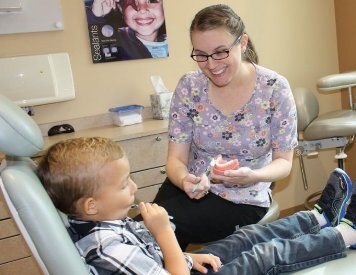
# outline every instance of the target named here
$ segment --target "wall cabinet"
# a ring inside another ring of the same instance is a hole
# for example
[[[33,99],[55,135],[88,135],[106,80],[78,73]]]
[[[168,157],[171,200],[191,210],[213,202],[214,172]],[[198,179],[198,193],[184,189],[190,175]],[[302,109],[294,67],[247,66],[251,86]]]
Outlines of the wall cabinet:
[[[2,193],[0,191],[0,274],[5,275],[10,275],[14,274],[19,275],[33,275],[42,274],[28,247],[20,233],[16,225],[11,216],[3,197]]]
[[[152,202],[161,184],[164,180],[166,176],[165,167],[168,143],[166,133],[151,135],[138,138],[120,141],[119,143],[124,149],[130,162],[131,172],[131,177],[138,187],[138,190],[136,194],[136,200],[141,201]]]

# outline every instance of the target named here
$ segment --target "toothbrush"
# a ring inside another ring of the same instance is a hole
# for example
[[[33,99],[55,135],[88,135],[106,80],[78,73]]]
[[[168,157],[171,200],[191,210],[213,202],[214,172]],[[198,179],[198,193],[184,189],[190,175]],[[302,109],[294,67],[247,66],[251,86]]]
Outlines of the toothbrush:
[[[215,159],[213,158],[211,158],[211,160],[209,164],[205,170],[202,174],[206,174],[206,176],[209,176],[211,169],[215,164]],[[192,193],[194,193],[198,187],[201,181],[201,180],[195,184],[192,190]]]
[[[137,209],[139,207],[138,204],[133,203],[131,206],[131,209]],[[173,216],[168,215],[168,217],[171,221],[173,218]]]

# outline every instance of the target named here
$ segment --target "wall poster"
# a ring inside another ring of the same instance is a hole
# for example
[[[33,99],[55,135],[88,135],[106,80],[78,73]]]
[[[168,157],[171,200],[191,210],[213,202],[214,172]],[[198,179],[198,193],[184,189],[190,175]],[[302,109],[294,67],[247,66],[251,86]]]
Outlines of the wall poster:
[[[82,0],[84,1],[87,18],[90,43],[92,59],[93,63],[101,63],[115,61],[169,57],[168,45],[163,4],[163,0]]]

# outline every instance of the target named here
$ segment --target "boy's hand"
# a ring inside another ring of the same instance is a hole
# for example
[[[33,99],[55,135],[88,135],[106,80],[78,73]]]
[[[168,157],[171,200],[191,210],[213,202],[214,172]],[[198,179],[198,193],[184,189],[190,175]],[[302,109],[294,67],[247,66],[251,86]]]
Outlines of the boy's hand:
[[[166,230],[172,230],[169,220],[167,211],[162,207],[154,203],[153,204],[149,203],[140,202],[139,207],[142,218],[143,216],[144,223],[148,230],[155,236]]]
[[[202,273],[207,273],[208,269],[204,266],[207,265],[207,264],[211,266],[214,272],[216,272],[221,268],[222,264],[219,257],[216,256],[212,254],[198,254],[184,253],[190,256],[193,260],[193,269],[194,269]]]

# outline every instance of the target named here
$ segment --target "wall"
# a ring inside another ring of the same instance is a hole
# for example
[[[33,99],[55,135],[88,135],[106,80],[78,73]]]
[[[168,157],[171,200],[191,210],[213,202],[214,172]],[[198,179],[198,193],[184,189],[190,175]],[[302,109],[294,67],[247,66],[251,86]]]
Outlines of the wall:
[[[339,66],[340,72],[352,71],[356,71],[356,23],[354,11],[356,10],[356,1],[352,0],[335,0],[336,27],[337,31]],[[346,151],[348,157],[345,163],[345,169],[352,179],[356,179],[356,170],[353,168],[356,167],[356,146],[354,145],[348,147]],[[342,105],[344,108],[348,108],[349,104],[347,89],[342,93]],[[355,94],[353,97],[355,103]]]
[[[76,99],[72,101],[35,107],[35,119],[39,124],[105,113],[109,107],[134,103],[149,106],[149,95],[152,91],[149,76],[156,74],[161,75],[168,88],[173,90],[181,75],[186,71],[196,69],[196,65],[189,57],[191,49],[188,31],[190,22],[196,12],[204,6],[215,3],[226,3],[235,9],[244,20],[249,34],[253,39],[260,56],[260,64],[273,69],[286,76],[289,80],[292,87],[305,86],[313,90],[321,102],[321,113],[339,108],[340,95],[336,93],[328,96],[322,95],[316,91],[315,84],[319,77],[338,71],[338,63],[334,9],[334,0],[272,0],[268,1],[252,0],[209,1],[205,0],[182,0],[178,1],[166,0],[164,4],[169,41],[170,57],[165,59],[126,61],[101,64],[92,64],[83,1],[71,1],[61,0],[65,27],[64,31],[31,33],[8,35],[0,35],[0,57],[18,55],[39,54],[66,51],[70,54],[76,90]],[[322,152],[319,159],[306,160],[307,173],[311,187],[307,193],[302,188],[298,159],[295,159],[293,171],[287,179],[279,183],[275,191],[275,198],[281,203],[282,209],[301,204],[309,193],[323,188],[328,173],[336,164],[333,159],[333,151]]]

